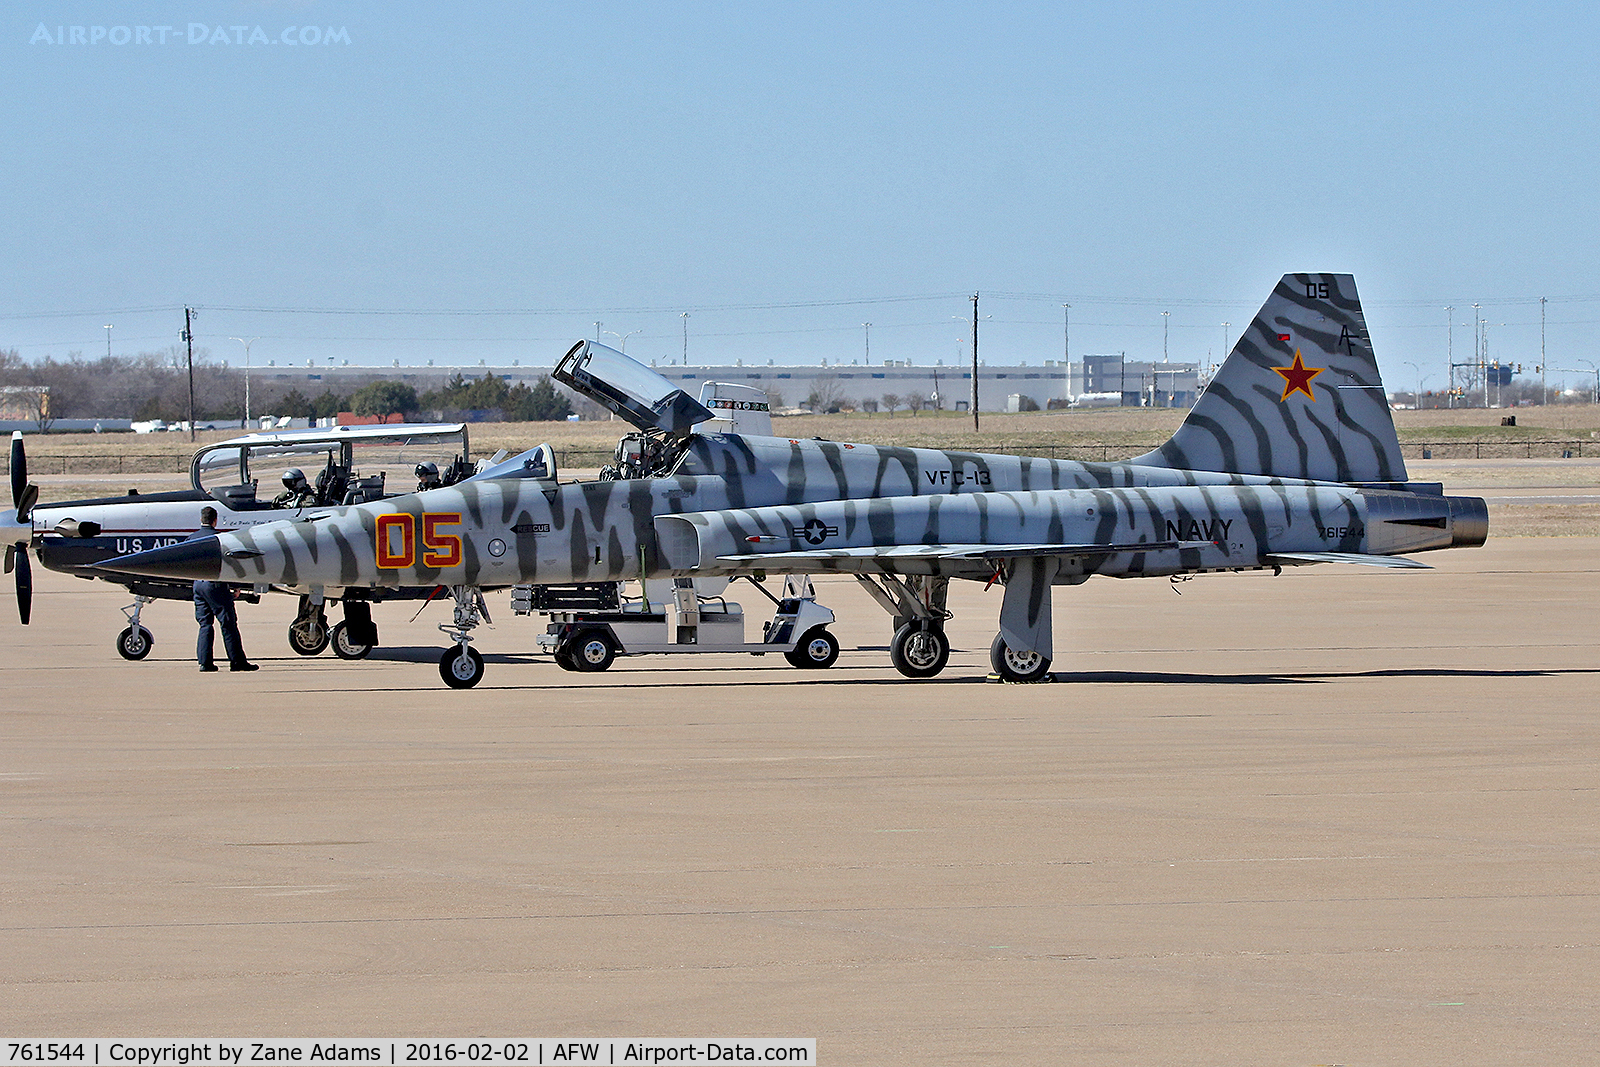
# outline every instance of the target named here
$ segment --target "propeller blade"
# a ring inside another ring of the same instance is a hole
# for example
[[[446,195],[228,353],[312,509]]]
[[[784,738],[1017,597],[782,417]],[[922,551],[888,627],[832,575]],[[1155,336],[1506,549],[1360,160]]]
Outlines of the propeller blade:
[[[10,573],[14,570],[16,556],[18,549],[17,545],[13,544],[6,544],[4,552],[4,573]]]
[[[18,549],[16,556],[16,589],[20,620],[23,625],[29,625],[31,615],[32,585],[31,565],[26,549]]]
[[[39,493],[38,486],[32,483],[27,483],[23,489],[17,502],[16,515],[19,522],[31,522],[31,510],[36,504]]]
[[[10,478],[13,501],[19,513],[22,513],[21,503],[23,492],[28,483],[25,452],[22,431],[13,431],[10,458]]]

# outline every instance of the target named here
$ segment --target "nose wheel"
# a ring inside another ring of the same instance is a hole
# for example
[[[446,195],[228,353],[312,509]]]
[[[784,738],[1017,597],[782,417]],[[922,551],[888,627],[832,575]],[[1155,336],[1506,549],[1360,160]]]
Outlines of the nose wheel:
[[[484,663],[482,655],[469,645],[462,644],[445,651],[440,661],[440,673],[444,682],[451,688],[464,689],[473,687],[482,679],[484,672]]]
[[[487,609],[480,590],[471,586],[458,586],[451,589],[456,603],[452,623],[439,625],[439,629],[450,637],[454,644],[444,652],[440,660],[440,676],[450,688],[463,689],[474,687],[481,679],[484,672],[484,657],[469,645],[470,631],[482,621],[489,621]]]
[[[117,652],[125,659],[132,661],[142,660],[148,656],[153,647],[153,636],[149,630],[137,625],[131,625],[119,633],[116,643]]]

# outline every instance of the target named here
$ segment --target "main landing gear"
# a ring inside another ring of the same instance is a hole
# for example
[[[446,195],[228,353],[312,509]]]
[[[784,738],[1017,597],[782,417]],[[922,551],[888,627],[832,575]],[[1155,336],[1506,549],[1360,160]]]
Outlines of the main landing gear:
[[[482,655],[470,645],[470,631],[482,622],[492,622],[480,589],[472,586],[456,586],[451,589],[456,603],[452,624],[441,624],[438,628],[454,641],[454,646],[446,650],[441,657],[439,666],[441,677],[449,687],[459,689],[470,688],[478,684],[484,673],[484,661]]]
[[[991,666],[1002,681],[1023,683],[1040,681],[1048,677],[1051,660],[1034,651],[1020,651],[1010,648],[1002,634],[997,634],[992,642],[990,652]]]
[[[326,602],[317,594],[302,596],[296,618],[288,627],[288,640],[292,650],[301,656],[317,656],[331,646],[336,656],[345,660],[358,660],[366,657],[377,643],[377,633],[371,619],[370,602],[350,598],[348,592],[343,601],[345,619],[329,628],[326,613]]]
[[[946,667],[950,653],[950,643],[944,625],[951,615],[946,609],[949,579],[930,576],[863,575],[857,574],[857,582],[895,619],[895,628],[890,645],[890,661],[903,676],[918,679],[935,677]]]
[[[301,596],[296,618],[290,625],[287,633],[289,645],[293,651],[302,656],[316,656],[326,649],[331,639],[322,597]]]

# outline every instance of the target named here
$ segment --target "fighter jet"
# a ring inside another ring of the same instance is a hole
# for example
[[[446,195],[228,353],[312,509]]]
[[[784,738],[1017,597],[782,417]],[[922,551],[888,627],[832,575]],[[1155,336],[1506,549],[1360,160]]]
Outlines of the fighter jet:
[[[524,583],[588,583],[671,576],[843,573],[853,575],[894,619],[889,658],[903,675],[921,679],[939,674],[948,658],[946,595],[952,578],[1004,587],[990,662],[1000,680],[1022,682],[1045,679],[1053,659],[1051,589],[1099,577],[1165,577],[1338,563],[1422,568],[1401,554],[1483,544],[1488,533],[1483,499],[1445,496],[1441,484],[1409,481],[1352,276],[1340,274],[1284,275],[1173,437],[1159,448],[1123,462],[1093,463],[715,432],[703,427],[714,413],[647,368],[595,342],[579,342],[561,360],[553,376],[635,424],[600,480],[486,479],[125,556],[108,565],[135,574],[214,579],[324,591],[438,584],[454,590],[458,615],[440,670],[454,686],[472,685],[482,676],[482,659],[469,643],[479,588]]]

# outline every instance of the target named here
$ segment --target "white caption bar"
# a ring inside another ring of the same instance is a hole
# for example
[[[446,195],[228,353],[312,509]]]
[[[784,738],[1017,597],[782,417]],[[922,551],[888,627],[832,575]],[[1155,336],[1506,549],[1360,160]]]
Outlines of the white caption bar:
[[[108,1039],[30,1040],[0,1038],[0,1067],[52,1065],[56,1067],[238,1067],[268,1064],[361,1064],[400,1067],[455,1065],[566,1065],[584,1067],[595,1065],[771,1064],[816,1064],[816,1039],[550,1038],[442,1039],[428,1040],[411,1038],[250,1040],[232,1039],[136,1040]]]

